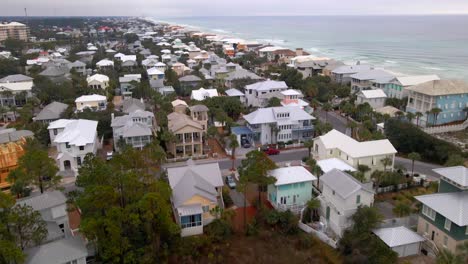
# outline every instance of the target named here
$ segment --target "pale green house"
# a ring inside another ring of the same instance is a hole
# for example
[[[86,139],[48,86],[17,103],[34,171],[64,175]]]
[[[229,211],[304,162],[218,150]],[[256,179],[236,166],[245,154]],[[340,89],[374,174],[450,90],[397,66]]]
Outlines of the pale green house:
[[[289,166],[270,171],[269,175],[276,178],[276,182],[268,186],[268,199],[274,208],[284,211],[288,209],[295,213],[299,213],[301,209],[305,207],[306,203],[313,198],[312,192],[313,186],[313,182],[318,179],[308,171],[308,170],[301,166]]]

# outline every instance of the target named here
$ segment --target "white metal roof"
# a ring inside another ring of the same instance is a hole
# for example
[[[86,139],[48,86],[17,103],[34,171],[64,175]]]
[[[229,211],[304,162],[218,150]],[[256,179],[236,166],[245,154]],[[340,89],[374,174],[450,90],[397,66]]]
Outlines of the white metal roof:
[[[370,65],[344,65],[339,67],[338,67],[332,71],[332,73],[339,74],[351,74],[358,73],[358,72],[370,70],[373,67]]]
[[[362,189],[363,190],[373,193],[374,192],[364,184],[360,182],[352,176],[348,174],[337,169],[333,169],[320,177],[320,182],[326,185],[337,193],[341,198],[346,199],[355,193]]]
[[[394,77],[394,75],[384,70],[380,69],[376,69],[370,68],[372,69],[360,71],[350,76],[351,78],[361,80],[373,80],[380,79],[385,77],[389,80]]]
[[[113,66],[114,64],[114,62],[108,59],[103,59],[96,63],[96,65],[100,67]]]
[[[463,166],[453,166],[455,167],[451,167],[443,168],[433,169],[433,171],[441,175],[445,178],[460,185],[464,187],[468,187],[468,168],[467,168]]]
[[[373,233],[377,235],[381,240],[391,248],[403,245],[407,245],[416,243],[421,242],[425,240],[422,236],[403,226],[398,227],[382,228],[374,230],[373,229]]]
[[[260,91],[268,91],[274,89],[288,89],[288,88],[287,84],[283,81],[279,81],[267,80],[268,81],[263,81],[259,82],[249,85],[246,86],[245,89],[250,90],[250,89]]]
[[[176,105],[181,105],[188,106],[188,104],[184,101],[180,99],[177,99],[171,102],[171,103],[173,107],[178,106]]]
[[[244,93],[243,93],[237,89],[233,88],[230,89],[225,91],[225,93],[229,96],[244,96]]]
[[[304,120],[314,120],[315,118],[306,112],[302,109],[298,107],[292,106],[282,106],[280,107],[260,108],[253,112],[249,114],[244,116],[244,119],[250,124],[280,123]],[[289,113],[289,118],[285,118],[277,119],[276,117],[276,113]]]
[[[93,81],[104,82],[109,82],[109,77],[105,75],[101,74],[96,74],[91,76],[90,75],[87,79],[88,84],[89,83]]]
[[[434,80],[440,80],[439,76],[435,75],[417,75],[415,76],[404,76],[396,77],[395,80],[399,82],[402,86],[412,86],[420,84],[426,82]]]
[[[208,98],[219,96],[217,89],[209,89],[201,88],[197,90],[192,90],[191,95],[191,99],[198,100],[196,101],[201,101],[205,99],[206,97],[210,97]]]
[[[163,72],[158,69],[154,67],[147,70],[147,72],[148,75],[164,75],[164,72]]]
[[[302,95],[302,93],[296,90],[292,89],[287,89],[289,90],[281,91],[281,94],[286,95]]]
[[[352,138],[334,129],[324,135],[317,138],[322,141],[326,149],[332,149],[336,148],[341,150],[352,157],[356,158],[361,157],[365,157],[379,155],[385,155],[394,154],[398,152],[393,146],[388,139],[368,141],[364,142],[359,142]]]
[[[191,205],[181,206],[176,209],[178,213],[179,216],[187,216],[191,215],[202,214],[203,212],[201,205],[202,204],[193,204]]]
[[[31,91],[33,86],[33,82],[32,81],[28,81],[26,82],[8,83],[0,83],[0,90],[21,91]]]
[[[292,166],[288,167],[284,167],[269,171],[269,175],[276,178],[275,186],[291,184],[292,183],[297,183],[304,182],[313,181],[317,180],[317,177],[310,173],[308,170],[301,166]]]
[[[75,103],[88,102],[101,101],[105,101],[107,100],[106,96],[94,94],[92,95],[85,95],[78,97],[75,101]]]
[[[376,89],[374,90],[364,90],[360,91],[360,93],[363,97],[368,99],[381,98],[386,98],[387,96],[383,90],[381,89]]]
[[[414,196],[417,200],[429,207],[459,226],[468,226],[468,192],[453,192],[451,193],[440,193],[418,196]]]
[[[334,169],[337,169],[341,171],[357,171],[354,168],[345,162],[337,158],[329,158],[331,159],[326,159],[317,161],[317,165],[320,166],[320,167],[324,173],[326,173]]]
[[[55,136],[54,142],[59,143],[63,143],[67,142],[71,145],[82,146],[93,143],[97,135],[97,126],[98,122],[96,121],[82,119],[74,120],[69,120],[61,119],[50,123],[48,130],[56,128],[64,128],[64,130]]]

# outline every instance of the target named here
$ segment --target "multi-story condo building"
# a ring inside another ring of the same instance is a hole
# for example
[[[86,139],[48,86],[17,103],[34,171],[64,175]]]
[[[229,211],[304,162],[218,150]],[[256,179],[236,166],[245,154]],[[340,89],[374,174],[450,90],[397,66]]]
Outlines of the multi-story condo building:
[[[433,170],[441,176],[438,193],[418,196],[414,197],[423,204],[418,221],[417,232],[434,243],[439,250],[446,249],[454,253],[458,251],[457,246],[462,244],[468,241],[468,168],[460,166],[436,169]]]
[[[11,22],[4,24],[0,24],[0,41],[3,41],[9,38],[14,39],[16,39],[24,41],[28,41],[29,33],[29,28],[24,24],[17,22]]]
[[[313,132],[314,128],[312,122],[315,118],[299,107],[291,106],[284,106],[280,107],[260,108],[244,117],[247,123],[247,127],[251,130],[253,136],[252,140],[261,144],[262,145],[271,144],[275,144],[279,142],[286,142],[296,140],[303,141],[309,139],[313,136]]]
[[[49,132],[50,140],[53,146],[56,146],[58,154],[56,158],[60,171],[67,172],[71,172],[77,175],[79,168],[84,160],[85,156],[89,153],[96,154],[97,150],[100,146],[98,138],[97,129],[98,122],[89,120],[80,119],[76,120],[68,119],[60,119],[49,124],[48,128]]]
[[[407,112],[420,112],[424,115],[419,120],[419,124],[423,126],[445,124],[453,122],[462,121],[466,119],[468,114],[466,110],[468,106],[468,83],[461,80],[434,80],[407,88],[408,92],[408,102],[406,108]],[[430,112],[436,107],[442,111],[436,114]]]
[[[276,81],[269,80],[260,82],[245,86],[245,90],[246,102],[248,106],[257,107],[266,107],[269,98],[265,96],[272,93],[284,91],[288,89],[287,84],[283,81]]]
[[[311,153],[319,160],[334,158],[338,158],[354,168],[357,169],[359,165],[367,165],[371,170],[365,175],[369,178],[371,173],[376,170],[393,170],[394,162],[394,157],[397,152],[388,139],[360,142],[336,130],[332,130],[324,135],[318,137],[314,139],[314,145]],[[389,158],[391,162],[387,163],[383,162]]]

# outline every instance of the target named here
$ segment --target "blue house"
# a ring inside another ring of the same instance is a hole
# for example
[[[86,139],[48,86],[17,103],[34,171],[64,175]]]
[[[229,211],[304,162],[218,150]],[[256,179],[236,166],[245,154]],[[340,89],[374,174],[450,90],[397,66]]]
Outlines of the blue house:
[[[407,88],[408,92],[408,101],[406,110],[413,113],[421,112],[424,116],[419,119],[419,124],[423,126],[432,125],[438,125],[461,121],[467,119],[468,97],[468,83],[460,80],[435,80],[427,82]],[[431,114],[430,111],[435,108],[438,108],[442,110],[438,115]]]
[[[313,182],[318,179],[302,166],[289,166],[270,171],[269,175],[276,178],[276,182],[268,186],[268,199],[274,208],[284,211],[289,209],[293,212],[298,213],[306,204],[312,197]]]

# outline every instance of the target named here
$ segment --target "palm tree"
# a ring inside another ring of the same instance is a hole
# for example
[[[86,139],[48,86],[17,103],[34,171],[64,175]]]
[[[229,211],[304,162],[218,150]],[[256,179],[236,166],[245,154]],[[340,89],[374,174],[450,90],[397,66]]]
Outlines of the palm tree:
[[[313,147],[314,143],[312,140],[308,140],[304,142],[304,148],[305,146],[308,150],[308,157],[310,160],[311,156],[311,151]]]
[[[416,112],[415,114],[416,120],[416,125],[419,126],[419,121],[420,119],[424,114],[420,112]]]
[[[320,177],[323,173],[323,172],[320,166],[318,165],[316,160],[312,158],[309,158],[306,162],[306,164],[309,168],[310,172],[316,176],[317,178],[317,189],[319,189],[319,185]]]
[[[406,117],[409,123],[410,121],[410,124],[415,117],[415,114],[411,113],[413,112],[408,112],[406,115]]]
[[[365,174],[369,171],[371,170],[368,166],[363,164],[359,164],[358,167],[358,172],[362,174],[358,176],[359,177],[361,182],[363,182],[365,179]],[[362,175],[362,178],[361,176]]]
[[[0,114],[2,118],[4,123],[6,123],[6,115],[5,115],[7,112],[8,111],[6,107],[2,106],[0,106]]]
[[[396,118],[397,117],[400,121],[401,119],[404,115],[404,112],[400,111],[397,111],[395,114]]]
[[[414,176],[414,166],[415,160],[421,160],[421,156],[420,154],[416,152],[411,152],[413,153],[408,154],[408,158],[412,160],[412,176]]]
[[[328,122],[328,112],[332,110],[333,108],[331,104],[327,102],[328,103],[326,103],[322,106],[322,110],[326,111],[325,112],[325,121]]]
[[[313,198],[307,202],[307,209],[311,211],[312,213],[312,220],[314,221],[318,221],[318,209],[320,208],[321,204],[319,199],[315,198]]]
[[[384,167],[384,171],[386,171],[387,166],[391,165],[392,163],[392,159],[388,157],[386,157],[381,160],[381,161]]]
[[[236,148],[240,147],[239,146],[239,143],[235,134],[231,134],[229,137],[230,141],[229,146],[232,152],[231,155],[232,162],[232,166],[231,170],[234,171],[235,169],[235,158],[236,160],[235,152]]]
[[[356,122],[352,121],[348,123],[347,126],[347,127],[351,129],[351,137],[354,138],[355,138],[356,132],[357,131],[355,131],[358,126]]]
[[[438,108],[434,108],[429,111],[433,114],[434,118],[434,125],[437,125],[437,120],[439,115],[442,111],[442,109]]]

